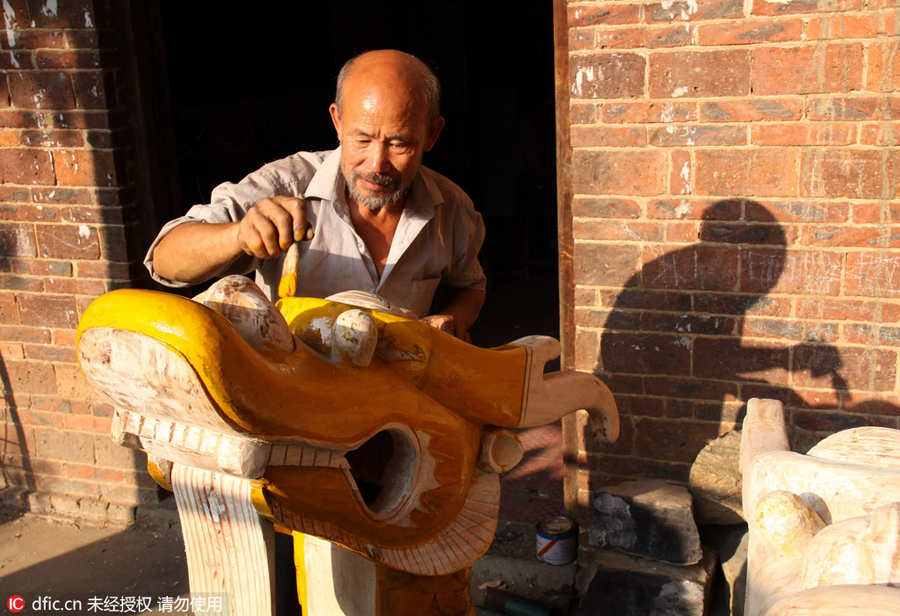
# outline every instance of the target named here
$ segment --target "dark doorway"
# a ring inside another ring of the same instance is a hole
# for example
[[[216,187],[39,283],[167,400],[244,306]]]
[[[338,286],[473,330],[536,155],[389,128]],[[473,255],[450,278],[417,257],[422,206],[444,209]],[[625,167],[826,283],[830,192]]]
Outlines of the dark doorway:
[[[362,50],[396,47],[414,54],[434,68],[444,87],[442,111],[448,123],[435,149],[426,156],[425,163],[458,183],[470,194],[486,221],[488,236],[481,257],[491,282],[488,303],[472,337],[479,346],[494,346],[528,334],[559,335],[558,313],[552,1],[520,2],[424,2],[417,0],[377,3],[361,1],[264,3],[249,10],[226,10],[220,1],[159,2],[162,43],[167,73],[175,149],[172,173],[177,175],[179,211],[208,200],[211,189],[223,181],[236,181],[265,163],[302,150],[327,150],[338,145],[326,110],[334,97],[334,78],[344,61]]]

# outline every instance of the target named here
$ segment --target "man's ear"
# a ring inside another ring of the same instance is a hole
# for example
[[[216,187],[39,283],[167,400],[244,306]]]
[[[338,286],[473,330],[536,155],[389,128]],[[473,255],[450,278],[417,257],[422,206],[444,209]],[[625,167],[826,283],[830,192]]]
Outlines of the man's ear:
[[[331,116],[332,121],[337,134],[338,141],[340,142],[342,134],[341,127],[341,116],[336,104],[332,103],[329,108],[329,112]]]
[[[442,116],[438,116],[431,124],[428,129],[428,133],[426,137],[424,151],[430,151],[434,146],[445,124],[445,120]]]

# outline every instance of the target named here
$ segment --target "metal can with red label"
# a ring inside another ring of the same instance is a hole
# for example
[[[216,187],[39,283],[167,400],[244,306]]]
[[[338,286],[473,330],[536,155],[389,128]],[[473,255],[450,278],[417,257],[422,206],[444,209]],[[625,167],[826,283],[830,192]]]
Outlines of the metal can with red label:
[[[577,527],[573,520],[563,516],[559,516],[544,520],[537,524],[537,556],[540,561],[555,565],[564,565],[573,562],[577,555]]]

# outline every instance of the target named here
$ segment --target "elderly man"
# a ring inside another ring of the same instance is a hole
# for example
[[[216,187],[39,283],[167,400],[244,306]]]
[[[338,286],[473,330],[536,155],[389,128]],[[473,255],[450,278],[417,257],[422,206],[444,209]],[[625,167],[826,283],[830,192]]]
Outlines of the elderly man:
[[[484,302],[485,277],[476,257],[484,237],[483,223],[467,195],[455,184],[421,164],[424,153],[432,149],[445,123],[439,111],[440,86],[434,74],[419,59],[395,50],[366,52],[349,61],[340,72],[331,116],[341,146],[332,152],[302,152],[266,165],[236,184],[224,183],[213,191],[211,204],[194,206],[185,216],[166,224],[144,260],[156,280],[171,286],[185,286],[218,276],[256,272],[257,283],[273,299],[277,290],[285,254],[292,243],[301,242],[296,295],[322,298],[342,291],[357,290],[374,293],[431,324],[465,339]],[[429,314],[440,286],[435,314]]]

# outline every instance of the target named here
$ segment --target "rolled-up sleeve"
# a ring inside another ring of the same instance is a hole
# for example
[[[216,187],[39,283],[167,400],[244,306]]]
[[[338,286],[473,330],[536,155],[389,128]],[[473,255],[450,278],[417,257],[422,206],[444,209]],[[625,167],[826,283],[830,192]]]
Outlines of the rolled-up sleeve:
[[[153,252],[163,238],[176,227],[189,222],[206,223],[226,223],[240,221],[250,208],[263,199],[277,195],[298,196],[329,152],[300,152],[290,157],[270,163],[236,183],[228,182],[222,183],[212,191],[210,204],[195,205],[184,215],[165,224],[149,248],[143,263],[155,281],[170,287],[186,287],[190,284],[167,279],[159,275],[153,267]],[[261,265],[261,260],[254,258],[240,258],[219,272],[217,276],[251,273]]]

